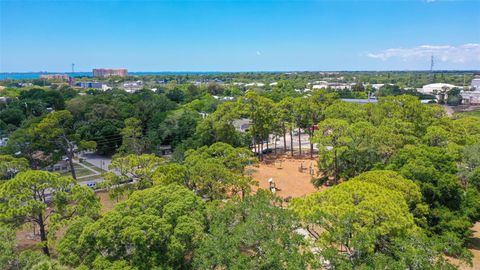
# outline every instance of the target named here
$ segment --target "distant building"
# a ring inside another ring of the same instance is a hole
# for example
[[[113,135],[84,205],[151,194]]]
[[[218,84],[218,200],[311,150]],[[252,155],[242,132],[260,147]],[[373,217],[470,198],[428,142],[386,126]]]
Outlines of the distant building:
[[[255,86],[258,87],[262,87],[266,85],[263,83],[249,83],[244,85],[247,87]]]
[[[247,118],[241,118],[243,119],[238,119],[233,121],[233,124],[236,130],[242,132],[246,132],[249,128],[251,124],[251,120]]]
[[[64,80],[69,80],[70,77],[66,74],[44,74],[46,75],[41,75],[40,78],[43,79],[47,79]]]
[[[79,82],[79,86],[82,88],[87,89],[94,89],[103,90],[105,91],[111,89],[111,87],[107,86],[109,85],[103,82]]]
[[[29,87],[33,86],[33,84],[29,82],[22,82],[17,84],[19,85],[17,86],[22,87]]]
[[[235,97],[231,96],[221,96],[223,97],[219,96],[213,95],[213,98],[217,100],[224,101],[231,101],[235,100]]]
[[[426,94],[436,94],[441,92],[445,92],[453,88],[462,88],[451,84],[441,83],[434,83],[432,84],[425,85],[421,88],[417,90],[420,92]]]
[[[371,103],[376,103],[379,101],[375,98],[365,99],[355,99],[347,98],[343,98],[342,101],[352,103],[364,104]]]
[[[452,89],[455,88],[462,88],[464,87],[456,86],[451,84],[441,83],[434,83],[432,84],[425,85],[421,88],[418,88],[417,91],[424,94],[434,95],[438,101],[445,100],[449,97],[448,96],[447,92]]]
[[[57,163],[46,168],[44,168],[48,171],[53,172],[65,173],[70,171],[70,168],[68,160],[64,159],[57,162]]]
[[[479,90],[471,91],[461,91],[460,94],[462,97],[462,103],[468,105],[480,105],[480,87],[475,89],[479,89]]]
[[[96,77],[104,77],[117,76],[124,77],[128,75],[128,70],[123,68],[115,69],[110,69],[101,68],[97,69],[93,69],[93,76]]]
[[[123,88],[124,88],[126,92],[133,93],[142,89],[144,85],[143,82],[143,81],[138,80],[140,81],[128,82],[124,82],[123,84]]]
[[[0,97],[0,103],[7,103],[8,98],[6,97]]]
[[[345,89],[350,90],[355,83],[330,83],[323,81],[319,81],[311,83],[313,84],[312,89],[325,89],[329,88],[337,90],[343,90]]]
[[[474,79],[473,79],[471,83],[471,87],[475,89],[473,90],[477,90],[480,91],[480,78],[476,78]]]

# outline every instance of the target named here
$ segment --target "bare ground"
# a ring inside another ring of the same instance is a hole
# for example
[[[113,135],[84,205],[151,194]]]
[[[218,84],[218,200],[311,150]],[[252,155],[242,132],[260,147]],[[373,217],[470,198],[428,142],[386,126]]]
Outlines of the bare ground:
[[[317,173],[316,158],[311,159],[308,157],[295,157],[293,158],[287,155],[277,156],[272,155],[264,159],[266,160],[255,166],[251,166],[247,168],[251,173],[252,177],[259,183],[259,187],[254,187],[254,191],[259,188],[268,190],[269,186],[268,179],[272,178],[278,190],[277,190],[276,195],[283,198],[292,197],[301,197],[326,188],[324,187],[318,189],[313,186],[311,182],[312,177],[310,174],[310,166],[312,166],[314,171],[314,177]],[[304,168],[302,171],[299,170],[300,166]]]
[[[472,265],[469,265],[465,263],[463,263],[455,259],[453,259],[449,258],[449,261],[458,266],[460,270],[476,270],[480,269],[480,222],[478,222],[474,224],[474,225],[471,229],[473,233],[467,245],[470,251],[472,252],[473,256],[472,261]]]

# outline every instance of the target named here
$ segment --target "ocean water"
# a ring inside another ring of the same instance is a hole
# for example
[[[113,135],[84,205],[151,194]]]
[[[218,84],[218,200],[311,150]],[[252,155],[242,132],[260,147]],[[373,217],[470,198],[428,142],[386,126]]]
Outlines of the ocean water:
[[[16,80],[20,80],[35,79],[40,78],[41,75],[54,74],[66,74],[72,77],[84,77],[93,76],[92,72],[77,72],[73,73],[69,72],[33,72],[29,73],[0,73],[0,80],[12,79]],[[154,75],[174,75],[195,74],[221,74],[227,72],[129,72],[128,74],[133,76]]]

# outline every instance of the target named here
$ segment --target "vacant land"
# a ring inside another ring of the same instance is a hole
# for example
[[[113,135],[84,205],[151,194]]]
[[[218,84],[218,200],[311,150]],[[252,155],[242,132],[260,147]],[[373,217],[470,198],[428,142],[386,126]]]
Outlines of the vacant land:
[[[480,269],[480,222],[478,222],[470,229],[474,232],[471,238],[468,242],[467,245],[469,249],[472,253],[473,255],[472,262],[472,266],[464,264],[465,263],[460,263],[459,264],[457,260],[452,260],[455,264],[459,265],[459,269],[462,270],[473,270]]]
[[[259,184],[258,188],[269,189],[269,183],[268,181],[271,177],[277,188],[276,195],[277,195],[283,198],[292,197],[301,197],[320,190],[324,188],[316,189],[311,182],[312,176],[310,173],[310,167],[312,167],[315,177],[317,173],[316,164],[316,159],[311,159],[307,157],[303,157],[293,158],[285,155],[276,157],[272,155],[266,158],[264,161],[257,165],[248,167],[248,169],[252,176]],[[300,168],[304,168],[301,171]]]

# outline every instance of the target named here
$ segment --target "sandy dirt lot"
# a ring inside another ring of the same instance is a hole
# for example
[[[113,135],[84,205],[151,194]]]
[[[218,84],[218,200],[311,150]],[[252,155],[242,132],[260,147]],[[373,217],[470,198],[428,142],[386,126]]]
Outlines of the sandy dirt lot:
[[[310,166],[312,166],[315,176],[317,172],[315,158],[311,159],[307,157],[297,158],[292,158],[288,156],[280,156],[276,158],[273,156],[267,158],[262,162],[255,166],[250,166],[247,170],[251,172],[252,177],[260,183],[258,188],[269,189],[269,184],[268,179],[272,178],[278,190],[277,190],[276,195],[284,198],[291,197],[301,197],[320,190],[324,189],[324,187],[317,189],[311,183]],[[301,173],[299,169],[302,166],[304,168]]]
[[[473,265],[472,266],[462,263],[458,263],[458,261],[453,259],[451,260],[454,264],[458,265],[460,270],[476,270],[480,269],[480,222],[477,222],[471,229],[473,232],[472,238],[470,240],[468,244],[469,250],[472,252],[473,256],[472,261]]]

